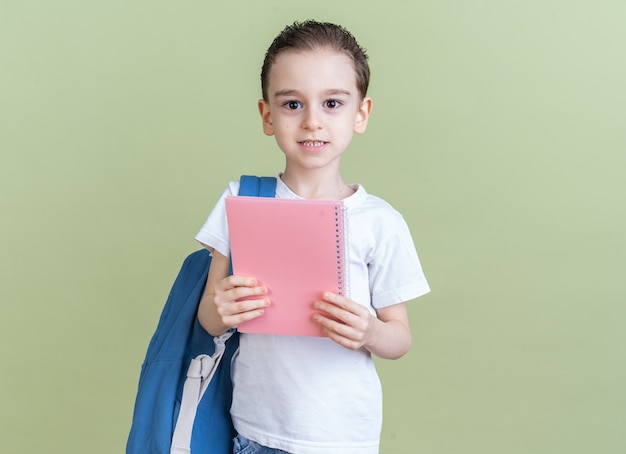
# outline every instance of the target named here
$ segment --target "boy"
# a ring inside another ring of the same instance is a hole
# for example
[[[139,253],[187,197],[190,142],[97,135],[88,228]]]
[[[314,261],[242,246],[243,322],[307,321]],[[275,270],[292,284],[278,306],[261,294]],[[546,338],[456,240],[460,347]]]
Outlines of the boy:
[[[314,320],[321,325],[328,338],[293,337],[241,333],[239,351],[233,363],[234,392],[231,413],[238,435],[233,453],[378,454],[382,415],[382,393],[371,355],[392,359],[402,357],[411,346],[411,336],[405,302],[429,292],[407,225],[401,215],[383,200],[368,194],[362,186],[343,183],[339,163],[354,134],[365,132],[373,102],[367,95],[369,72],[366,54],[349,32],[337,25],[308,21],[287,26],[272,43],[266,54],[261,75],[263,97],[258,103],[264,134],[273,136],[285,156],[285,170],[279,175],[276,197],[343,200],[348,218],[350,299],[326,291],[311,307],[317,310]],[[238,193],[238,182],[230,182],[196,239],[212,252],[213,258],[198,315],[201,324],[211,335],[218,335],[244,321],[261,316],[271,301],[253,276],[229,276],[229,243],[224,197]]]

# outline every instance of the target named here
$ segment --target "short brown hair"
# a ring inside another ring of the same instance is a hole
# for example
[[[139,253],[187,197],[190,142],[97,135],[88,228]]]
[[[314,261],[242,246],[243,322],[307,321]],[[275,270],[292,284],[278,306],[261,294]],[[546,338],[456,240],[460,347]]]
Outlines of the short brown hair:
[[[268,100],[267,90],[269,82],[269,74],[272,66],[279,54],[290,50],[309,51],[327,48],[344,53],[352,59],[356,75],[357,87],[362,98],[366,96],[369,83],[370,73],[366,51],[358,43],[352,34],[342,26],[326,22],[319,22],[312,20],[297,22],[287,26],[283,30],[273,41],[266,53],[261,72],[262,95],[264,100]]]

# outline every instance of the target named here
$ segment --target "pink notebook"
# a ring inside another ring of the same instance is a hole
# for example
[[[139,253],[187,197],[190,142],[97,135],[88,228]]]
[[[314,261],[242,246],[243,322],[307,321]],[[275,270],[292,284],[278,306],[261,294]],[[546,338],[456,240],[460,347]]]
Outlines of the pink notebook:
[[[345,295],[345,246],[344,209],[342,201],[328,201],[232,196],[225,199],[231,247],[231,259],[234,274],[255,277],[267,288],[271,304],[262,316],[239,325],[240,332],[308,336],[325,336],[318,324],[312,321],[314,311],[312,304],[325,290]]]

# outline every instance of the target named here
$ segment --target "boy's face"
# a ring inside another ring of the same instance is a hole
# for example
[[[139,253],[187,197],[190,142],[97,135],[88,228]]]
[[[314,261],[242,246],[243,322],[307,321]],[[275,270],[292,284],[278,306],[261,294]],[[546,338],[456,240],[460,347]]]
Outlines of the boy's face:
[[[340,157],[348,146],[354,133],[364,133],[373,102],[368,98],[361,99],[356,83],[356,74],[351,59],[345,54],[329,49],[315,51],[290,51],[279,54],[270,70],[267,94],[268,100],[259,100],[259,111],[262,118],[264,134],[274,135],[278,145],[287,157],[287,166],[297,166],[303,169],[329,168],[339,171]]]

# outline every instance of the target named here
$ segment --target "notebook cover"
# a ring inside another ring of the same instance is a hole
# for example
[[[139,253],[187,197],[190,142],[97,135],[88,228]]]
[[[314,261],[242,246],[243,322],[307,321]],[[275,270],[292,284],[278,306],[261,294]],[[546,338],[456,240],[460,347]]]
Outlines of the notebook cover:
[[[255,277],[268,288],[268,293],[271,303],[264,314],[256,319],[239,324],[239,332],[293,335],[300,336],[325,336],[318,324],[312,321],[313,303],[325,290],[344,295],[345,269],[344,209],[342,201],[328,201],[231,196],[225,199],[231,247],[231,259],[234,274]]]

